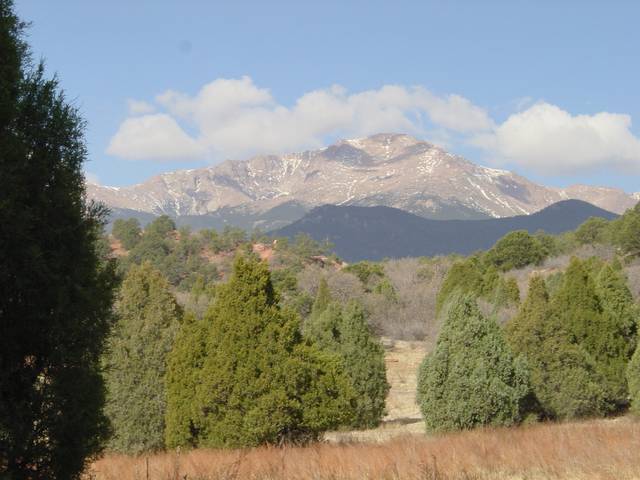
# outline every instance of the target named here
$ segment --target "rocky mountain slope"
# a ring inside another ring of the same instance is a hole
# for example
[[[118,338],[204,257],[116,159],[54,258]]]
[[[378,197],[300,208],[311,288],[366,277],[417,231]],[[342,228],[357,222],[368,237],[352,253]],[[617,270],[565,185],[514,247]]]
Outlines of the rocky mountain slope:
[[[244,161],[229,161],[207,168],[178,171],[157,176],[141,184],[120,188],[89,184],[88,189],[89,196],[114,208],[175,216],[217,215],[224,223],[229,217],[261,218],[262,214],[285,204],[291,207],[284,209],[292,218],[277,219],[267,227],[294,220],[313,207],[326,204],[369,206],[380,205],[398,208],[427,218],[440,219],[465,219],[512,216],[532,213],[563,199],[580,199],[619,214],[634,205],[637,199],[619,189],[582,186],[560,189],[539,185],[508,171],[478,166],[433,144],[400,134],[378,134],[371,137],[341,141],[324,149],[276,156],[260,156]]]

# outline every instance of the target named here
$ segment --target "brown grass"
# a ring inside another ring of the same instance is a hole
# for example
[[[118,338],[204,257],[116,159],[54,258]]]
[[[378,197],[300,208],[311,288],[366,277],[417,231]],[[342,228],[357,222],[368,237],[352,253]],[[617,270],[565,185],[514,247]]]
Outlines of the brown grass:
[[[307,447],[276,448],[271,447],[243,450],[200,450],[159,454],[146,457],[108,456],[93,464],[86,477],[98,480],[137,480],[141,479],[178,480],[226,480],[239,479],[272,480],[295,479],[303,480],[384,479],[392,480],[505,479],[535,480],[540,479],[613,479],[620,480],[640,478],[640,424],[625,420],[615,420],[556,425],[540,425],[510,429],[480,430],[432,437],[408,436],[380,444],[318,444]]]

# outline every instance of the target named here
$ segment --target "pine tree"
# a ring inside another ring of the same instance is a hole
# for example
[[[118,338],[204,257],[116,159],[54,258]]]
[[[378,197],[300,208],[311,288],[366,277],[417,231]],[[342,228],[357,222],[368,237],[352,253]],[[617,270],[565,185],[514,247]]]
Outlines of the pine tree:
[[[235,261],[233,274],[228,282],[217,289],[215,302],[203,320],[206,332],[203,356],[193,355],[192,360],[181,358],[178,342],[172,354],[167,387],[172,397],[180,389],[175,384],[176,380],[193,374],[188,369],[195,368],[195,382],[186,381],[183,402],[192,405],[181,413],[174,410],[177,402],[170,400],[167,418],[176,418],[168,426],[175,429],[166,433],[172,445],[192,444],[210,447],[237,447],[316,438],[320,432],[344,423],[351,415],[351,403],[355,395],[338,357],[321,351],[301,337],[298,317],[292,312],[280,308],[267,265],[255,259],[239,256]],[[194,397],[188,398],[194,385]]]
[[[494,320],[484,318],[471,296],[456,296],[447,309],[446,318],[437,341],[434,351],[425,358],[419,370],[418,383],[418,401],[428,430],[435,431],[473,428],[482,425],[511,425],[522,421],[530,390],[526,365],[514,356],[504,340],[501,330]]]
[[[42,64],[32,68],[27,44],[23,41],[24,24],[15,16],[12,0],[0,0],[0,177],[3,188],[0,197],[0,370],[0,477],[15,479],[78,479],[87,459],[99,452],[107,424],[102,411],[104,394],[99,365],[100,355],[109,326],[114,280],[112,263],[100,258],[97,245],[105,219],[105,210],[86,201],[82,167],[87,155],[83,136],[84,124],[76,109],[67,102],[56,80],[46,80]]]
[[[108,447],[115,451],[138,454],[142,452],[162,449],[164,445],[166,398],[164,383],[166,358],[171,348],[182,317],[182,312],[171,292],[167,280],[147,262],[140,266],[132,267],[124,280],[117,302],[117,322],[109,339],[105,363],[107,394],[106,412],[111,422],[113,434]]]

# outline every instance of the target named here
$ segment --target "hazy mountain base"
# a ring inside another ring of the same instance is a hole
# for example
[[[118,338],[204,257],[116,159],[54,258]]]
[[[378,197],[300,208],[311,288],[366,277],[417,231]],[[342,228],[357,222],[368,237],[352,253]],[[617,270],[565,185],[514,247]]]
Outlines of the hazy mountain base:
[[[317,241],[329,240],[334,246],[334,251],[347,261],[371,260],[381,260],[385,258],[394,258],[460,254],[467,255],[479,250],[487,250],[499,239],[510,231],[525,230],[532,234],[538,231],[543,231],[549,234],[559,234],[575,229],[590,217],[598,217],[610,220],[618,215],[579,200],[566,200],[552,205],[536,213],[496,219],[474,220],[429,220],[398,209],[385,207],[325,206],[315,209],[293,224],[271,232],[272,236],[293,238],[300,234],[308,235]]]

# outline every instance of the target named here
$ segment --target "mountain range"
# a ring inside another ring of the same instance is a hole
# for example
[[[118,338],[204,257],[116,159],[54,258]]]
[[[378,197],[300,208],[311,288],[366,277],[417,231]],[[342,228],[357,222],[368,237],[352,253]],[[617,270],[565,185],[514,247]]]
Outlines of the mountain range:
[[[230,160],[211,167],[165,173],[133,186],[117,187],[88,184],[87,189],[90,198],[103,202],[112,208],[113,217],[137,216],[144,222],[160,214],[167,214],[178,219],[178,223],[201,227],[218,228],[226,224],[268,230],[281,227],[298,219],[315,207],[325,205],[393,207],[428,219],[474,219],[507,217],[534,213],[554,203],[568,199],[580,199],[609,211],[620,213],[634,205],[640,198],[640,194],[628,194],[620,189],[579,185],[562,189],[540,185],[509,171],[479,166],[434,144],[403,134],[378,134],[365,138],[342,140],[323,149],[282,155],[264,155],[241,161]]]
[[[617,215],[580,200],[565,200],[552,205],[536,213],[511,217],[476,220],[436,220],[428,219],[397,209],[383,206],[373,207],[343,206],[328,205],[315,208],[301,219],[271,233],[275,237],[293,238],[300,233],[306,234],[318,241],[327,240],[333,244],[333,251],[342,258],[350,262],[362,260],[381,260],[385,258],[394,258],[445,255],[455,253],[464,255],[491,248],[495,242],[510,231],[525,230],[531,233],[542,231],[552,234],[559,234],[576,228],[590,217],[599,217],[611,220]]]

